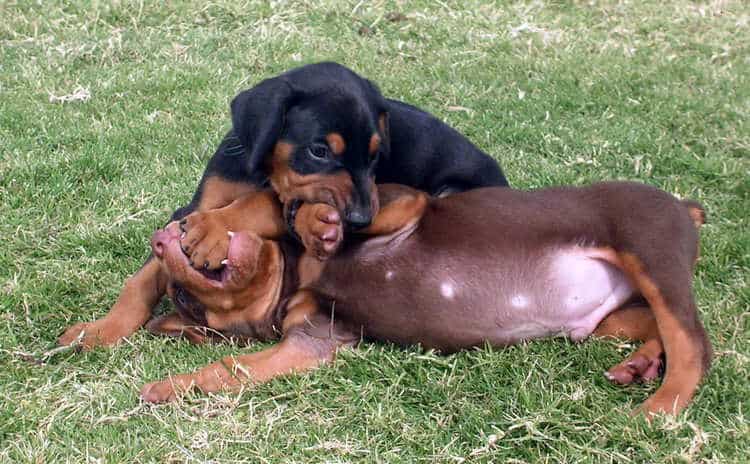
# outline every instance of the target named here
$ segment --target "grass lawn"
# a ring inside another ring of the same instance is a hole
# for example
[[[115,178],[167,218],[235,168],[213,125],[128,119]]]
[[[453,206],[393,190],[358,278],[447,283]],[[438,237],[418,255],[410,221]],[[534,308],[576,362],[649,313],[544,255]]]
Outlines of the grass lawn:
[[[0,462],[342,462],[746,462],[750,453],[750,339],[750,10],[743,0],[554,2],[328,1],[99,2],[10,0],[0,6]],[[700,310],[716,352],[713,367],[686,414],[649,425],[627,416],[656,386],[613,387],[601,374],[632,350],[632,345],[597,339],[580,344],[558,339],[443,356],[385,345],[371,345],[343,354],[335,364],[309,375],[283,379],[236,394],[190,397],[175,405],[149,406],[137,399],[141,384],[203,365],[226,354],[255,349],[220,344],[200,347],[139,333],[116,348],[83,353],[62,352],[38,365],[20,353],[46,353],[67,325],[103,316],[124,282],[148,254],[149,235],[191,196],[205,163],[229,125],[228,101],[240,90],[291,67],[323,59],[342,62],[378,83],[384,94],[415,104],[441,117],[500,160],[513,186],[528,188],[611,179],[639,180],[705,204],[710,222],[703,229],[695,289]]]

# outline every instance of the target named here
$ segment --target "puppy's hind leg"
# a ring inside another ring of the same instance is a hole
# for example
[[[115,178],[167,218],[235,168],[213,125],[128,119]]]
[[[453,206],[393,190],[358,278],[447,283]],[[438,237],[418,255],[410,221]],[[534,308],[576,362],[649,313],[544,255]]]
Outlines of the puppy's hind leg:
[[[621,308],[607,316],[596,329],[594,335],[601,337],[609,337],[644,342],[640,347],[624,360],[604,373],[607,378],[613,382],[624,385],[639,381],[650,381],[658,378],[663,367],[662,357],[664,353],[663,346],[659,337],[657,324],[654,316],[650,308],[641,305],[637,306],[633,305]]]
[[[685,256],[671,255],[648,259],[642,258],[636,253],[623,252],[620,256],[624,269],[648,302],[655,316],[660,337],[665,349],[667,365],[665,378],[660,388],[641,406],[640,410],[650,414],[659,413],[677,414],[689,403],[700,381],[709,368],[711,356],[711,347],[702,324],[698,319],[697,310],[692,293],[692,266]],[[669,249],[674,249],[674,245],[664,244]]]

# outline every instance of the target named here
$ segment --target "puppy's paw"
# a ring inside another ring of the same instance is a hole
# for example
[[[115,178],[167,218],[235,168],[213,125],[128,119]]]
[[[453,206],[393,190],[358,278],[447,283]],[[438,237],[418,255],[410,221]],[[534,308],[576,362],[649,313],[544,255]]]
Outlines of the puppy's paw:
[[[182,219],[179,224],[182,231],[180,242],[182,250],[190,260],[193,267],[199,269],[217,270],[221,267],[221,263],[227,256],[230,240],[228,230],[222,221],[219,214],[213,211],[194,212]]]
[[[335,208],[327,204],[319,203],[312,204],[306,203],[299,207],[295,220],[295,229],[308,252],[312,253],[319,259],[323,260],[333,255],[339,247],[343,239],[343,227],[340,214]]]
[[[605,377],[611,381],[618,384],[625,385],[637,382],[649,382],[659,378],[663,369],[661,356],[649,357],[641,353],[634,353],[632,356],[605,372]]]
[[[141,398],[145,401],[151,403],[161,403],[173,401],[176,399],[177,395],[173,383],[169,379],[161,381],[149,383],[143,386],[140,393]]]
[[[145,402],[160,403],[173,401],[186,392],[196,389],[204,393],[208,393],[235,389],[240,386],[240,381],[225,368],[222,362],[208,365],[192,373],[176,375],[163,380],[146,384],[141,390],[141,396]]]
[[[83,349],[88,350],[100,346],[110,346],[115,344],[130,334],[122,330],[118,325],[111,322],[105,318],[92,322],[75,324],[67,329],[58,339],[58,343],[61,347],[76,344]]]

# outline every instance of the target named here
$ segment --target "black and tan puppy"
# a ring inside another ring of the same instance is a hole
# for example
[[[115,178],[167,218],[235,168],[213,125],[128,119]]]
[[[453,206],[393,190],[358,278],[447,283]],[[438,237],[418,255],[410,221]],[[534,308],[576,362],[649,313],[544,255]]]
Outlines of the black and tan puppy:
[[[236,96],[231,105],[232,127],[209,162],[192,201],[172,214],[172,220],[183,220],[182,248],[195,268],[216,272],[226,256],[228,245],[221,214],[207,215],[202,213],[238,202],[243,212],[246,228],[266,238],[277,237],[287,230],[279,200],[288,206],[288,218],[293,217],[298,201],[327,203],[343,213],[344,222],[351,229],[367,227],[378,208],[375,182],[398,182],[438,195],[484,186],[505,186],[507,182],[496,162],[455,131],[427,113],[404,103],[384,98],[373,84],[343,66],[333,63],[319,63],[301,67],[264,81]],[[132,333],[145,323],[165,291],[166,279],[157,263],[150,259],[127,281],[116,303],[102,320],[71,326],[59,340],[62,345],[77,340],[83,330],[82,346],[109,345]],[[249,195],[261,190],[269,190],[263,196]]]
[[[611,182],[580,188],[554,188],[528,192],[497,188],[479,189],[438,199],[402,186],[380,186],[381,209],[370,227],[347,239],[339,253],[323,263],[306,256],[298,262],[293,248],[243,232],[233,233],[226,265],[222,272],[210,277],[191,268],[179,245],[180,228],[176,222],[154,235],[152,245],[170,285],[179,312],[156,320],[148,326],[155,332],[190,335],[193,340],[203,340],[206,326],[230,336],[281,338],[281,342],[269,350],[225,359],[200,370],[144,386],[142,397],[151,402],[165,401],[192,387],[205,391],[237,387],[244,381],[259,382],[289,372],[307,369],[332,359],[337,349],[365,338],[408,344],[417,343],[446,352],[487,344],[503,346],[525,340],[558,335],[581,341],[592,334],[618,336],[645,342],[629,358],[606,372],[607,377],[618,383],[655,379],[660,371],[662,354],[666,357],[666,376],[661,387],[642,405],[642,411],[677,413],[687,405],[710,364],[711,348],[698,316],[691,288],[694,265],[698,255],[698,228],[705,220],[699,204],[678,199],[656,188],[637,183]],[[297,211],[296,228],[307,242],[340,242],[342,228],[338,212],[327,204],[305,204]]]

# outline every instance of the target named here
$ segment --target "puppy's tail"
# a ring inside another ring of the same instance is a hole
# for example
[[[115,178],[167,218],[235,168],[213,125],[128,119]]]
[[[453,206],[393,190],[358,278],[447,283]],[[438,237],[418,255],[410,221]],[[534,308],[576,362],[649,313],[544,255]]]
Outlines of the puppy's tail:
[[[695,225],[696,229],[699,229],[702,225],[706,223],[706,214],[705,210],[702,205],[698,202],[693,200],[681,200],[681,202],[686,208],[689,214]]]

